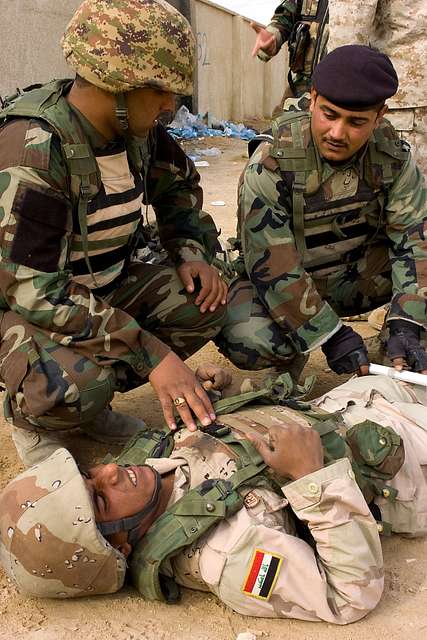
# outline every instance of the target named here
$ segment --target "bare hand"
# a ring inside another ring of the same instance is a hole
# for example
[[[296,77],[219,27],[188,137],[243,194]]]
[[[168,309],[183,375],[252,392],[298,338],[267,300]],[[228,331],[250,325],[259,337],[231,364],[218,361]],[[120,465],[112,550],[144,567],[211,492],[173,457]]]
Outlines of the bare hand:
[[[206,390],[212,389],[221,391],[232,383],[232,374],[230,370],[217,366],[212,363],[207,363],[198,367],[195,373],[196,376],[201,383],[203,388]]]
[[[410,368],[406,360],[406,359],[399,357],[401,358],[396,358],[392,360],[392,364],[393,366],[397,371],[410,370]],[[422,370],[417,372],[426,375],[427,373],[427,369]]]
[[[272,34],[262,27],[251,21],[251,27],[257,34],[255,45],[252,51],[252,57],[255,57],[261,48],[268,56],[273,56],[277,53],[276,48],[276,40],[273,34]]]
[[[188,293],[193,293],[195,288],[194,282],[194,278],[199,277],[201,284],[201,289],[196,298],[195,304],[200,306],[201,314],[208,310],[212,312],[215,311],[219,304],[226,305],[228,286],[221,278],[217,269],[202,261],[195,261],[193,262],[185,262],[176,269]]]
[[[320,437],[317,431],[309,427],[305,427],[296,422],[292,422],[284,427],[277,425],[269,429],[269,445],[265,440],[251,434],[247,436],[254,445],[268,466],[281,476],[295,480],[313,472],[323,467],[323,450]]]
[[[149,379],[161,403],[164,416],[170,429],[176,429],[174,414],[174,408],[176,409],[187,428],[192,431],[197,430],[192,411],[204,426],[208,426],[216,418],[214,410],[208,396],[200,384],[192,370],[174,353],[170,352],[150,374]],[[180,398],[184,399],[185,403],[177,406],[173,401]]]

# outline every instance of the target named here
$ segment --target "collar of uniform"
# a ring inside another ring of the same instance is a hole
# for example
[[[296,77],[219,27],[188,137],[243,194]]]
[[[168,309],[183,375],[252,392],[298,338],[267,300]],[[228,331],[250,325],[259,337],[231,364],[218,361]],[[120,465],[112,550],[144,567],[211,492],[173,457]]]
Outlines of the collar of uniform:
[[[368,144],[365,144],[359,151],[346,161],[340,164],[332,165],[320,155],[317,146],[313,144],[316,156],[317,166],[322,168],[321,183],[325,182],[330,176],[338,172],[342,172],[347,170],[350,168],[354,168],[360,176],[363,174],[363,166],[364,158],[367,152]]]
[[[189,486],[189,475],[187,461],[181,458],[155,458],[151,459],[147,459],[145,463],[152,467],[162,476],[174,471],[175,473],[173,489],[167,507],[171,506],[184,495],[187,493]]]
[[[81,111],[71,104],[68,104],[78,120],[91,148],[96,151],[96,155],[104,155],[111,154],[120,150],[123,150],[125,146],[123,138],[118,138],[112,141],[107,139],[104,135],[100,133],[84,115]]]

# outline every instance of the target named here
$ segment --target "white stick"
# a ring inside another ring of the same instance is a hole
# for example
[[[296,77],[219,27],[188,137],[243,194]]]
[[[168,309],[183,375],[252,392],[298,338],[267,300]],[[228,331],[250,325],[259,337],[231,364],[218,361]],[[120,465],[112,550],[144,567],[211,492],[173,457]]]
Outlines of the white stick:
[[[375,375],[384,375],[395,379],[422,386],[427,387],[427,375],[405,370],[399,371],[391,367],[375,364],[369,364],[369,373]]]

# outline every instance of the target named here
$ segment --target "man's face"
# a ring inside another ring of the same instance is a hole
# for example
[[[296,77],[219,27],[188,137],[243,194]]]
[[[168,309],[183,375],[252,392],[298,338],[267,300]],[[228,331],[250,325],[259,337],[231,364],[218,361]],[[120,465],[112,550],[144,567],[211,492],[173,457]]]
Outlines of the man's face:
[[[161,113],[166,111],[175,112],[175,107],[176,97],[173,93],[152,88],[144,87],[130,91],[126,95],[126,100],[128,111],[129,130],[132,135],[140,137],[145,137],[154,125],[155,121]]]
[[[155,474],[150,466],[137,466],[123,467],[113,463],[109,464],[103,464],[90,468],[88,472],[84,474],[83,479],[92,498],[96,522],[102,522],[113,521],[136,514],[144,508],[150,500],[153,494],[155,486]],[[119,547],[127,538],[127,532],[121,532],[107,537],[112,545]]]
[[[351,111],[338,107],[312,89],[310,110],[312,114],[311,130],[316,145],[323,158],[332,163],[338,163],[346,161],[361,149],[369,139],[386,111],[388,107],[383,107],[379,112],[374,109],[367,111]]]

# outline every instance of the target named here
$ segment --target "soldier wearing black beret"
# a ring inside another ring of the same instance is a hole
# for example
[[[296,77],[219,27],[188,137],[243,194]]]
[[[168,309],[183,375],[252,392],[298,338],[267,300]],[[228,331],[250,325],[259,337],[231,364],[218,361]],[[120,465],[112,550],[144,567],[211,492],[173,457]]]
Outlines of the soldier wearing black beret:
[[[388,354],[396,368],[406,367],[427,374],[427,356],[419,341],[427,325],[426,306],[427,288],[427,198],[424,180],[411,155],[410,149],[384,117],[388,108],[384,102],[398,90],[398,78],[390,59],[379,51],[365,46],[347,45],[334,50],[317,65],[314,73],[309,112],[286,112],[274,121],[271,135],[254,150],[242,176],[239,190],[238,229],[245,271],[230,287],[228,322],[218,341],[221,349],[236,365],[246,369],[260,369],[271,365],[298,375],[310,351],[321,347],[332,370],[337,373],[368,373],[368,355],[362,337],[349,326],[343,325],[341,318],[372,310],[390,301]]]
[[[383,106],[385,100],[396,94],[398,87],[398,80],[396,72],[389,58],[378,51],[365,46],[355,45],[348,45],[336,49],[327,56],[317,67],[313,75],[312,84],[315,91],[337,106],[345,109],[357,111],[369,110],[378,105]]]

